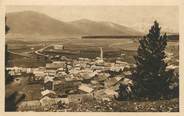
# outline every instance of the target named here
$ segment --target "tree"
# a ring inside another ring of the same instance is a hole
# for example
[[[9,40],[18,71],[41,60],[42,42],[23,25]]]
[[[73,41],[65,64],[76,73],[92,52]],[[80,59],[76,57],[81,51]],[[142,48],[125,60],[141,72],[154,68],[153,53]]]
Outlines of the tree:
[[[6,43],[5,45],[5,66],[7,66],[8,58],[8,47]],[[7,34],[10,29],[6,23],[7,18],[5,16],[5,34]]]
[[[133,75],[135,84],[134,90],[135,88],[135,96],[140,97],[146,97],[152,99],[158,99],[162,96],[163,96],[167,93],[169,85],[173,72],[172,70],[166,71],[167,62],[166,64],[164,61],[165,57],[166,57],[165,53],[165,49],[167,44],[167,36],[166,34],[162,35],[160,33],[161,27],[160,29],[159,24],[156,20],[154,23],[154,24],[149,31],[149,33],[140,40],[139,39],[139,44],[140,44],[137,51],[137,56],[135,56],[136,66],[137,66],[135,70]]]
[[[5,44],[5,84],[7,84],[11,82],[12,82],[13,78],[10,74],[9,76],[9,71],[6,70],[6,68],[8,64],[8,60],[9,56],[8,51],[8,46],[9,45]],[[7,34],[10,29],[6,23],[6,16],[5,18],[5,34]]]
[[[10,29],[6,23],[7,18],[5,16],[5,34],[7,34]]]
[[[8,53],[8,47],[6,43],[5,45],[5,66],[7,66],[8,58],[9,58]],[[7,18],[5,16],[5,34],[7,34],[10,29],[6,22]]]
[[[118,92],[118,97],[115,96],[116,99],[119,100],[129,100],[127,99],[131,98],[131,93],[130,93],[127,91],[128,85],[122,84],[120,84],[118,90],[115,91]]]

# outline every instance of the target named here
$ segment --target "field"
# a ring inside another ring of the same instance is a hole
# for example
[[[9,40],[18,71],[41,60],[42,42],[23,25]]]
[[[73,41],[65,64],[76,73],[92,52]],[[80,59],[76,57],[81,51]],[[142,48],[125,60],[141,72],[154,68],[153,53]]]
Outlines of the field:
[[[125,54],[123,60],[127,62],[133,63],[134,61],[133,55],[134,56],[135,56],[138,45],[139,45],[138,40],[132,39],[61,39],[63,40],[43,41],[9,41],[7,42],[8,46],[8,50],[11,51],[29,56],[29,58],[12,55],[10,53],[9,60],[9,66],[14,66],[14,65],[18,66],[27,67],[31,67],[44,66],[45,63],[43,59],[39,59],[34,53],[34,51],[42,48],[49,45],[53,45],[60,44],[64,45],[64,51],[78,52],[78,54],[71,55],[65,54],[60,54],[61,56],[65,56],[73,58],[83,57],[94,58],[99,57],[100,53],[100,51],[99,47],[102,47],[104,52],[104,57],[110,59],[114,59],[118,57],[120,57],[121,54]],[[179,45],[178,41],[171,41],[173,42],[168,42],[168,45],[166,50],[172,53],[173,53],[177,60],[178,58],[179,60]]]

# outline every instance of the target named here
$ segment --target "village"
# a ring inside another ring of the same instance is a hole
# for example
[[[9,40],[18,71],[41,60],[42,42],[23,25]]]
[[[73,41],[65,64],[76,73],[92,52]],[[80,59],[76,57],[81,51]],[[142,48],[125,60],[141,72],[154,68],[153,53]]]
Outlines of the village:
[[[72,111],[109,111],[113,110],[110,105],[112,105],[111,102],[118,99],[119,93],[118,91],[121,84],[125,87],[124,91],[126,95],[126,99],[128,99],[128,96],[131,95],[133,83],[132,78],[132,71],[136,66],[135,64],[131,64],[124,61],[118,58],[115,62],[109,62],[104,60],[103,55],[103,50],[101,47],[99,57],[96,57],[96,59],[92,59],[79,57],[78,59],[70,59],[64,56],[63,56],[56,60],[52,60],[50,63],[46,63],[45,67],[30,68],[16,67],[7,67],[6,69],[10,75],[14,77],[15,82],[21,85],[23,78],[27,78],[27,84],[32,85],[37,84],[41,85],[39,89],[40,95],[34,98],[34,93],[32,93],[32,99],[25,99],[31,97],[22,92],[20,93],[25,95],[21,101],[17,105],[17,111],[63,111],[67,112]],[[172,69],[177,70],[179,67],[171,64],[166,69]],[[169,62],[172,60],[173,54],[170,53],[165,61]],[[86,105],[79,106],[84,103],[94,104],[92,105],[86,106],[86,109],[80,109]],[[93,107],[93,108],[89,110],[89,107]],[[178,86],[173,84],[172,86]],[[93,105],[97,102],[95,106]],[[106,108],[104,110],[101,108]]]

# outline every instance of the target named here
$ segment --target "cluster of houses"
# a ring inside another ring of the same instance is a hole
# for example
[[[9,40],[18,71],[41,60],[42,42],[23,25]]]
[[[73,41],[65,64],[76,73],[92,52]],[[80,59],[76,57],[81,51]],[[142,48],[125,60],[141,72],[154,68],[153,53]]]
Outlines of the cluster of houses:
[[[116,97],[118,97],[118,91],[120,84],[127,86],[127,88],[125,91],[131,92],[131,86],[133,86],[133,83],[131,79],[131,68],[133,68],[136,66],[133,64],[129,64],[129,63],[118,60],[114,62],[105,62],[103,59],[103,53],[101,49],[101,56],[95,59],[81,58],[71,61],[67,60],[57,61],[52,61],[51,63],[47,63],[45,67],[33,68],[23,68],[17,67],[7,68],[7,69],[11,75],[20,75],[24,73],[30,74],[30,78],[32,82],[39,82],[43,84],[43,87],[41,93],[41,98],[37,100],[28,101],[24,101],[19,104],[18,110],[23,111],[35,111],[41,108],[45,108],[50,107],[55,104],[61,103],[67,110],[67,104],[74,103],[79,103],[83,101],[83,99],[88,98],[110,101]]]

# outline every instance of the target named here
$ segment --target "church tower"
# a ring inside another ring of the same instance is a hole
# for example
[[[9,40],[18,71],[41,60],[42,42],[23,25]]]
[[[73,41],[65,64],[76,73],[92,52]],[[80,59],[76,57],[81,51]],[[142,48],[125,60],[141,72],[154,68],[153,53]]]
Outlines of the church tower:
[[[101,46],[100,48],[100,58],[102,62],[103,60],[103,50]]]

